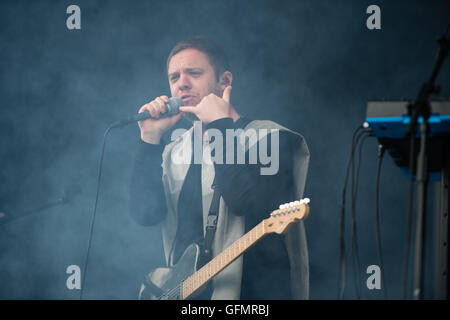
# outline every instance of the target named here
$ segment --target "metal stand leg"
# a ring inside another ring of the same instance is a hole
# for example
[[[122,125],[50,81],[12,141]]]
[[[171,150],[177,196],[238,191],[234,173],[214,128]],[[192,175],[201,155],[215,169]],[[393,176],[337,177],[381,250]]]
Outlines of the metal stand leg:
[[[437,279],[438,299],[450,299],[449,290],[449,265],[448,261],[449,251],[449,236],[448,238],[449,221],[448,216],[449,212],[450,190],[449,186],[450,162],[449,152],[447,151],[444,156],[441,181],[441,190],[440,221],[439,244],[439,266]],[[447,150],[449,146],[447,145]]]
[[[426,218],[427,196],[428,179],[427,156],[427,138],[428,128],[427,119],[424,120],[421,125],[421,146],[418,158],[417,171],[417,210],[416,225],[415,248],[414,258],[413,297],[414,300],[418,300],[423,299],[424,271],[424,257],[426,233]]]

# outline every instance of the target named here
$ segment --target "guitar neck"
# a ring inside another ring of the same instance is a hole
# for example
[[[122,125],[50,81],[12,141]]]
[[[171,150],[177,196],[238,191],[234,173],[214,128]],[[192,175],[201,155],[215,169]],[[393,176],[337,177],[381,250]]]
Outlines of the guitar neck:
[[[241,255],[264,236],[267,234],[265,226],[266,221],[264,220],[251,230],[236,241],[220,254],[215,257],[208,263],[188,278],[182,283],[182,293],[183,299],[186,299],[194,293],[216,275]]]

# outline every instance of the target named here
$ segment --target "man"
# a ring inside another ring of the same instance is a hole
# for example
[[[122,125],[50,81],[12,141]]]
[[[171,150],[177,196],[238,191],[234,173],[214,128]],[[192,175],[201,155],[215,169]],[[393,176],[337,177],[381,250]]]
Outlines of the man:
[[[216,185],[221,195],[217,225],[212,244],[213,256],[218,255],[236,240],[264,219],[281,204],[295,200],[302,196],[305,182],[309,158],[309,152],[303,137],[269,121],[252,121],[240,115],[230,102],[232,75],[226,57],[221,48],[206,38],[191,38],[176,44],[166,61],[171,95],[182,99],[184,104],[179,113],[171,117],[159,118],[165,111],[165,105],[169,100],[168,96],[162,95],[140,108],[139,112],[149,111],[154,118],[139,122],[141,139],[134,166],[130,191],[130,211],[137,222],[146,225],[161,224],[166,261],[168,266],[176,264],[190,243],[203,243],[209,210],[213,194],[212,183]],[[215,277],[200,298],[205,299],[308,299],[308,258],[303,221],[289,230],[287,235],[270,235],[264,238]],[[226,147],[239,138],[227,138],[227,130],[257,130],[268,134],[259,136],[255,144],[248,143],[243,164],[237,160],[237,149],[231,151]],[[195,161],[196,152],[200,150],[202,154],[211,142],[209,133],[214,129],[223,135],[223,155],[209,149],[206,156],[223,161]],[[183,116],[194,122],[194,128],[167,144],[162,143],[162,138]],[[272,155],[280,156],[275,173],[261,174],[267,166],[267,161],[262,161],[261,150],[265,145]],[[175,150],[187,150],[188,160],[185,164],[174,161]],[[201,123],[200,148],[196,143],[195,123]],[[257,161],[249,161],[254,150],[259,150]]]

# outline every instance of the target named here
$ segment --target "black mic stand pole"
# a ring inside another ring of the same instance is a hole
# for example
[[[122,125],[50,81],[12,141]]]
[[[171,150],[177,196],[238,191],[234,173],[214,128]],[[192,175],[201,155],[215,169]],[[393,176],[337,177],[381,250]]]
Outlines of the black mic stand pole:
[[[56,206],[65,204],[71,201],[74,196],[80,192],[80,188],[77,184],[73,186],[71,186],[64,191],[63,195],[53,200],[50,200],[36,206],[35,208],[27,210],[10,218],[6,215],[5,217],[0,217],[0,226],[5,225],[10,223],[21,219],[26,218],[36,213]]]
[[[40,211],[59,205],[63,204],[67,202],[64,198],[59,198],[52,201],[47,202],[37,206],[37,207],[27,211],[23,212],[18,215],[11,218],[7,218],[9,217],[7,216],[4,218],[0,219],[0,226],[3,225],[25,218]]]
[[[408,109],[411,121],[407,129],[407,134],[409,134],[411,141],[415,136],[416,130],[419,117],[422,116],[423,120],[420,126],[420,150],[417,161],[417,207],[414,264],[413,300],[423,299],[423,272],[424,252],[427,190],[428,179],[427,158],[427,143],[429,130],[428,119],[431,113],[431,108],[429,100],[432,94],[440,92],[439,88],[435,83],[436,78],[445,59],[449,52],[450,42],[446,37],[448,26],[446,32],[438,39],[439,47],[438,57],[429,80],[423,84],[416,100],[408,106]],[[410,174],[413,174],[412,167]]]

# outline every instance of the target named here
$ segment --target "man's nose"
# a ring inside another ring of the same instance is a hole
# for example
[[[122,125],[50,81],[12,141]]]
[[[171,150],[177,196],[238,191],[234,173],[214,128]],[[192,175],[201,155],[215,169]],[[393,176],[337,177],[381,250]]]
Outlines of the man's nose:
[[[191,83],[189,77],[187,75],[181,74],[178,82],[179,90],[187,90],[191,89]]]

